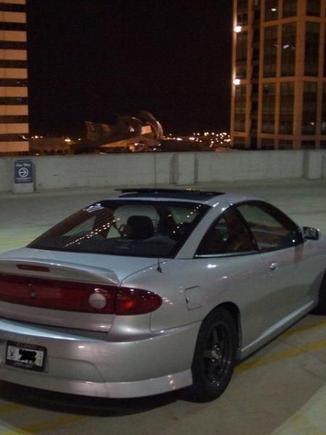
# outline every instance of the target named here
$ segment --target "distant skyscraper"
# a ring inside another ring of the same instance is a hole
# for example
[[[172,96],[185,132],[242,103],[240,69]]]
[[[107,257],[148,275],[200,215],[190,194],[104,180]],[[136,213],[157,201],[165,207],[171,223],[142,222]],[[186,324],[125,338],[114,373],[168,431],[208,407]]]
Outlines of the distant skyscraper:
[[[28,141],[24,141],[22,137],[27,134],[29,130],[28,123],[28,107],[27,68],[26,25],[26,0],[0,0],[0,152],[22,152],[28,150]]]
[[[234,0],[233,27],[233,69],[231,131],[234,147],[261,149],[326,148],[326,63],[325,52],[326,0]]]

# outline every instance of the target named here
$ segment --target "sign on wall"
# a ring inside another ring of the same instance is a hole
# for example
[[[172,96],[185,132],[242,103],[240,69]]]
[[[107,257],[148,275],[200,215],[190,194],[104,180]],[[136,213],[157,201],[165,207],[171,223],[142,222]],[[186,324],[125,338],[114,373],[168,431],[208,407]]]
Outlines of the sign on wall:
[[[14,167],[14,181],[16,184],[29,183],[33,183],[33,162],[30,160],[25,159],[23,160],[15,160]]]

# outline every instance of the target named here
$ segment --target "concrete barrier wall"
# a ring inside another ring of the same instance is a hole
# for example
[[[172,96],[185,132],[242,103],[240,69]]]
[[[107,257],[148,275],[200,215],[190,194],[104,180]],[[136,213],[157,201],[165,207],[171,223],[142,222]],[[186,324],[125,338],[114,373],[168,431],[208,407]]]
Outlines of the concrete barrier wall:
[[[262,151],[258,152],[245,151],[234,153],[204,153],[198,160],[198,174],[197,178],[198,182],[243,180],[275,179],[286,178],[301,178],[303,175],[303,170],[304,152],[298,151]]]
[[[102,187],[109,186],[146,184],[163,183],[170,183],[170,171],[172,155],[170,154],[159,155],[154,153],[147,153],[145,154],[121,154],[97,155],[59,156],[33,158],[34,162],[36,175],[36,190],[43,190],[82,187]]]
[[[33,161],[35,169],[35,187],[36,191],[83,187],[107,187],[163,184],[188,185],[193,185],[199,182],[274,179],[297,178],[317,179],[326,177],[326,150],[314,151],[239,151],[220,153],[209,152],[122,154],[63,156],[51,156],[27,157]],[[13,172],[14,158],[0,158],[0,192],[8,192],[13,190]]]
[[[13,163],[12,159],[8,158],[0,158],[0,192],[6,192],[11,191],[13,183]]]

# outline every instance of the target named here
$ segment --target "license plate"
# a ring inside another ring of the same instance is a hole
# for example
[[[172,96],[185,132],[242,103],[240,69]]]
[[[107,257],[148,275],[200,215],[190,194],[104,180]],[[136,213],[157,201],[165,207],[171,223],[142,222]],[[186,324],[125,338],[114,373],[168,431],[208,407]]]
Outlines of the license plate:
[[[6,364],[16,367],[37,371],[43,371],[44,369],[46,353],[46,348],[36,345],[24,344],[15,342],[7,341],[6,360]]]

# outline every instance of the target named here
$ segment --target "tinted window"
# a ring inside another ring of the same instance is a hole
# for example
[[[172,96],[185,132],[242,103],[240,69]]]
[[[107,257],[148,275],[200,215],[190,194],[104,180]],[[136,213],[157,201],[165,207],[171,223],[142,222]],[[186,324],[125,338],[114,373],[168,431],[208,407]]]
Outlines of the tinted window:
[[[316,133],[317,121],[317,93],[318,89],[317,82],[304,82],[303,104],[302,123],[302,133],[305,135],[312,135]]]
[[[17,87],[23,87],[28,86],[28,83],[27,79],[12,79],[0,78],[0,86]],[[0,47],[1,49],[1,44]]]
[[[238,34],[237,33],[236,54],[236,77],[239,78],[246,78],[247,74],[247,52],[248,36],[247,32],[242,32]]]
[[[275,123],[275,106],[276,88],[274,83],[267,83],[263,85],[263,96],[262,119],[262,133],[274,133]]]
[[[246,85],[240,85],[235,87],[235,112],[234,127],[235,131],[245,131],[246,113]]]
[[[26,29],[26,24],[24,23],[20,23],[4,22],[0,22],[0,30],[7,30],[20,31],[18,30],[25,31]]]
[[[278,0],[265,0],[265,21],[272,20],[274,20],[278,18]]]
[[[20,134],[0,134],[0,141],[14,142],[23,140],[26,140],[26,138],[24,139],[24,133],[22,130],[22,133]],[[23,128],[21,129],[23,130]]]
[[[283,3],[283,15],[284,19],[286,17],[295,16],[297,13],[297,0],[284,0]]]
[[[264,69],[263,73],[264,77],[276,77],[277,49],[278,45],[277,30],[277,26],[271,26],[265,27],[264,34]]]
[[[281,64],[281,72],[282,76],[291,76],[295,75],[296,53],[296,23],[289,23],[282,26],[282,41],[281,48],[282,52],[281,57],[282,55]]]
[[[233,209],[229,209],[223,215],[222,214],[208,231],[202,241],[197,251],[197,255],[215,255],[253,251],[255,248],[252,242],[252,237],[246,226],[242,221],[238,214]]]
[[[143,257],[173,257],[186,240],[203,215],[209,207],[204,205],[195,203],[145,202],[123,200],[125,201],[105,201],[91,206],[69,217],[32,242],[28,247],[40,249],[108,254]]]
[[[0,123],[28,123],[29,118],[28,115],[20,115],[16,116],[8,115],[0,115]]]
[[[248,0],[238,0],[237,3],[237,24],[239,24],[246,25],[248,21]]]
[[[293,129],[294,107],[294,82],[281,82],[280,108],[279,129],[279,133],[284,134],[293,134]]]
[[[256,240],[259,250],[266,251],[285,248],[296,245],[302,241],[301,237],[296,224],[280,211],[274,207],[263,203],[249,203],[238,206],[238,209],[248,224],[248,225]]]
[[[319,63],[320,35],[320,24],[315,22],[306,22],[306,29],[305,52],[305,76],[318,76]]]
[[[22,97],[0,97],[0,105],[27,105],[28,103],[28,98]],[[0,64],[0,69],[1,67],[1,62]]]
[[[20,12],[24,12],[26,11],[26,7],[25,4],[14,4],[2,3],[1,1],[0,6],[0,11],[5,11]]]
[[[320,16],[321,10],[321,4],[320,0],[307,0],[306,9],[307,7],[307,15],[316,16]]]
[[[27,43],[23,41],[0,41],[0,49],[13,49],[26,50],[27,48]]]
[[[0,59],[0,67],[3,68],[22,68],[26,69],[27,67],[27,61],[23,60],[16,60]]]

